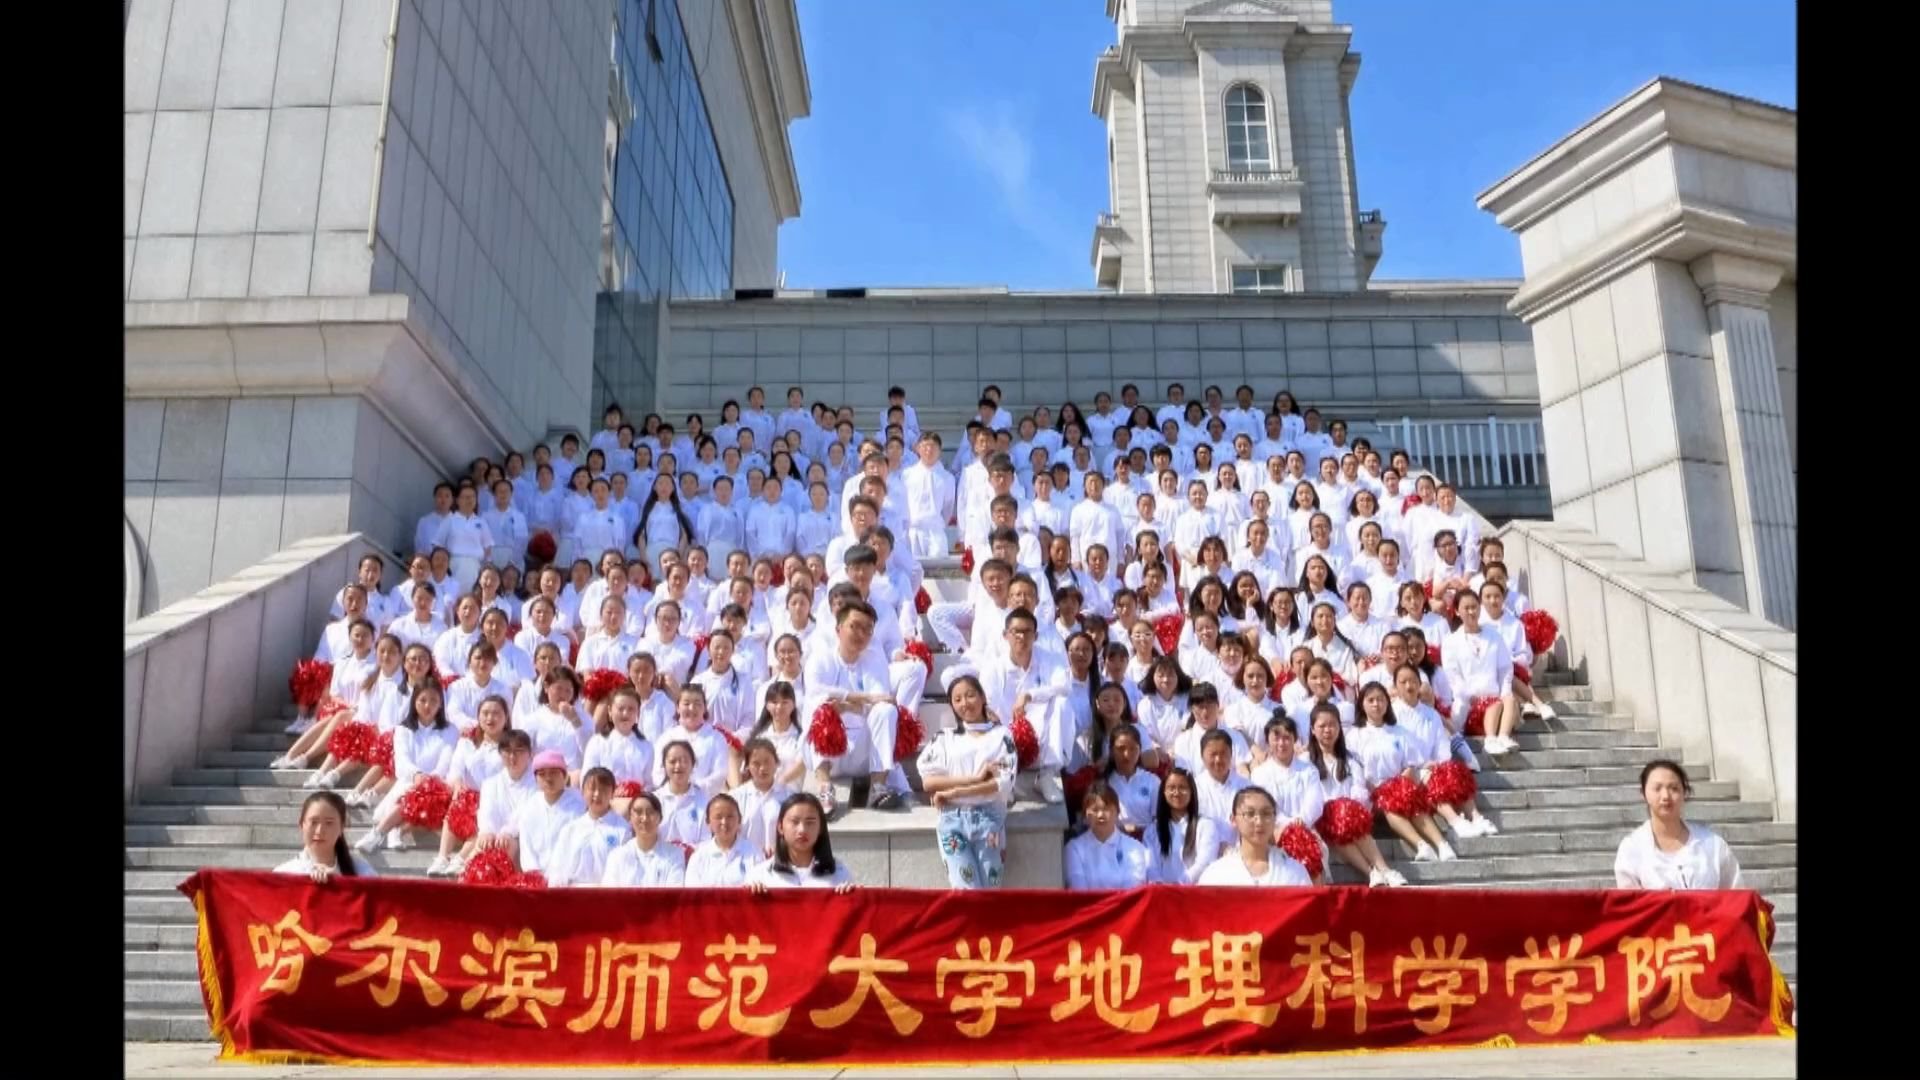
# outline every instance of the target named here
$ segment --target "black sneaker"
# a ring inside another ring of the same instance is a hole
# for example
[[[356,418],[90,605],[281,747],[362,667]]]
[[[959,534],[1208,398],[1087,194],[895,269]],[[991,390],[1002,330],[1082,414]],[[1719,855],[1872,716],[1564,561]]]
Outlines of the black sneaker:
[[[849,805],[853,808],[867,808],[869,804],[869,798],[871,794],[871,778],[858,778],[850,781]]]

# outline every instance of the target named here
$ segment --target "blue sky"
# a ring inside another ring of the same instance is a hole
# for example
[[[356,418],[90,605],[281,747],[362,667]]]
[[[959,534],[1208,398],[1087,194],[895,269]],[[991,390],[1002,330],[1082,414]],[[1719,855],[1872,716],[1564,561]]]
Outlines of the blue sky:
[[[780,265],[791,288],[867,285],[1006,285],[1016,289],[1092,289],[1089,255],[1094,215],[1107,208],[1104,128],[1090,110],[1093,59],[1115,36],[1101,0],[797,0],[813,95],[812,115],[790,129],[803,197],[803,214],[780,229]],[[1377,278],[1518,277],[1518,243],[1473,204],[1476,194],[1651,77],[1663,74],[1788,106],[1795,105],[1795,14],[1789,0],[1335,0],[1335,17],[1354,27],[1353,48],[1364,56],[1352,103],[1361,206],[1383,210],[1389,225]]]

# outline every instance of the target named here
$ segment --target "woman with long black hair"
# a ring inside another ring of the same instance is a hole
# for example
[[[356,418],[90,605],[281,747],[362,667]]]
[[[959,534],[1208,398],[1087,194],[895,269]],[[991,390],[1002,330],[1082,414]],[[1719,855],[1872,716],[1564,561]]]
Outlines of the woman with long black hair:
[[[345,839],[347,812],[345,801],[333,791],[316,791],[303,801],[299,821],[303,844],[300,854],[275,868],[276,873],[306,875],[316,884],[325,884],[334,877],[377,877],[371,865],[357,858]]]
[[[665,569],[660,560],[662,555],[669,550],[685,553],[685,549],[694,542],[695,532],[691,519],[683,507],[673,477],[663,470],[656,478],[641,511],[638,542],[644,551],[647,563],[661,579],[665,578]]]
[[[833,857],[826,815],[819,800],[812,794],[801,792],[789,796],[781,805],[773,858],[749,872],[745,885],[754,893],[764,893],[773,888],[831,888],[837,893],[848,893],[856,887],[849,866]]]

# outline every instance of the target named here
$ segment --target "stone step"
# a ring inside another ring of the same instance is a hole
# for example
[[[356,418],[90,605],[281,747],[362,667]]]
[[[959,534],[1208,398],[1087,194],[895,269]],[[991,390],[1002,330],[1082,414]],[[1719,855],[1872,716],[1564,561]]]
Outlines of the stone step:
[[[1635,774],[1628,784],[1637,782],[1638,768],[1653,760],[1678,757],[1679,750],[1653,746],[1629,746],[1603,749],[1567,750],[1519,750],[1494,757],[1482,751],[1476,752],[1483,770],[1507,772],[1570,769],[1585,769],[1593,771],[1606,767],[1625,768]]]
[[[287,740],[282,739],[282,747],[262,750],[250,749],[220,750],[208,751],[201,756],[200,767],[210,769],[241,769],[252,771],[267,769],[274,760],[284,751]],[[293,774],[304,780],[312,769],[304,769]],[[311,760],[312,767],[317,768],[322,759],[317,756]]]
[[[198,980],[197,953],[190,947],[181,949],[141,950],[129,948],[125,953],[124,967],[127,978],[179,978]]]
[[[1561,712],[1552,720],[1523,719],[1517,733],[1532,731],[1546,732],[1561,731],[1637,731],[1634,715],[1630,713],[1619,713],[1609,712],[1585,714],[1570,714]]]
[[[230,782],[207,785],[168,785],[143,788],[139,794],[144,804],[154,805],[214,806],[253,805],[297,807],[310,792],[298,786],[305,774],[296,774],[294,786],[239,786]]]
[[[1504,831],[1499,835],[1448,839],[1462,860],[1515,855],[1603,852],[1614,853],[1626,834],[1627,829],[1587,829],[1567,831]],[[1796,842],[1795,825],[1769,822],[1731,824],[1718,827],[1716,831],[1739,853],[1743,844],[1792,844]],[[1397,863],[1411,859],[1414,849],[1395,838],[1382,821],[1374,834],[1389,858]]]
[[[1634,801],[1631,805],[1578,807],[1546,810],[1524,809],[1485,810],[1489,817],[1506,833],[1593,828],[1601,828],[1625,831],[1638,826],[1647,816],[1637,796],[1629,792]],[[1709,802],[1691,801],[1687,808],[1687,818],[1709,824],[1717,830],[1726,822],[1771,822],[1773,810],[1769,804],[1746,802]]]
[[[1769,901],[1773,903],[1775,918],[1784,922],[1788,920],[1797,920],[1797,893],[1789,892],[1778,896],[1768,896]]]
[[[165,895],[155,894],[130,894],[123,898],[124,919],[129,925],[138,923],[195,924],[196,913],[190,900],[177,892]]]
[[[1550,686],[1543,685],[1537,688],[1541,697],[1557,707],[1561,703],[1593,702],[1593,688],[1585,685],[1568,685],[1562,684]]]
[[[1641,796],[1629,785],[1585,785],[1554,787],[1533,787],[1514,790],[1503,790],[1487,784],[1486,773],[1481,773],[1479,805],[1491,809],[1536,809],[1591,806],[1625,806],[1645,809]],[[1695,782],[1696,793],[1689,801],[1689,807],[1702,803],[1738,801],[1738,784],[1727,782]]]
[[[1517,789],[1594,786],[1620,789],[1636,797],[1640,766],[1626,763],[1595,762],[1590,759],[1546,766],[1539,759],[1550,753],[1560,755],[1650,754],[1650,751],[1614,750],[1610,751],[1544,751],[1503,755],[1500,760],[1507,763],[1505,768],[1488,767],[1483,759],[1477,782],[1483,791],[1500,791]],[[1693,775],[1703,775],[1708,770],[1703,766]],[[1696,798],[1701,785],[1712,781],[1696,782]],[[1724,793],[1731,782],[1720,782]]]
[[[1451,862],[1416,863],[1409,859],[1389,860],[1410,882],[1482,885],[1487,882],[1537,875],[1543,878],[1612,874],[1614,856],[1612,849],[1607,851],[1462,859]],[[1757,869],[1793,867],[1797,849],[1791,844],[1765,845],[1737,846],[1735,850],[1743,866]],[[1343,875],[1356,881],[1364,879],[1342,863],[1335,868],[1336,881]]]
[[[286,735],[276,726],[274,730],[267,732],[249,730],[238,733],[234,738],[233,749],[238,750],[269,751],[276,756],[290,748],[293,738]],[[284,727],[285,721],[280,719],[277,724]]]
[[[177,785],[200,787],[234,787],[301,788],[310,774],[310,770],[292,771],[273,771],[264,767],[252,768],[225,768],[189,767],[176,770],[174,780]]]
[[[1616,884],[1609,865],[1604,873],[1584,872],[1572,874],[1545,874],[1523,877],[1505,876],[1474,882],[1460,883],[1475,888],[1498,889],[1556,889],[1577,890],[1612,889]],[[1743,864],[1742,879],[1746,887],[1754,890],[1770,901],[1774,901],[1777,894],[1791,896],[1797,887],[1797,866],[1748,869]],[[1342,864],[1335,869],[1336,876],[1348,870]]]
[[[211,1032],[203,1008],[191,1009],[140,1008],[127,1010],[124,1019],[124,1040],[128,1042],[204,1042],[211,1040]]]
[[[1627,730],[1565,731],[1540,730],[1536,727],[1519,729],[1513,736],[1522,751],[1545,750],[1611,749],[1634,747],[1658,747],[1659,733]]]
[[[1774,947],[1777,954],[1783,947],[1797,947],[1797,920],[1781,920],[1776,927]]]
[[[1597,715],[1611,712],[1616,703],[1608,701],[1596,701],[1591,698],[1591,688],[1587,687],[1578,688],[1589,696],[1574,700],[1564,699],[1556,696],[1567,688],[1557,689],[1542,695],[1553,707],[1557,715]]]
[[[126,849],[124,866],[129,875],[150,871],[173,873],[175,883],[199,868],[232,868],[270,870],[297,854],[297,846],[241,846],[191,846],[130,847]],[[368,859],[380,874],[405,871],[424,873],[437,851],[437,838],[423,831],[414,830],[417,847],[408,851],[376,851]]]
[[[298,813],[278,804],[218,805],[153,804],[127,807],[127,826],[244,826],[280,827],[293,826]],[[371,809],[352,806],[349,810],[349,823],[362,827],[371,824]]]
[[[186,978],[127,978],[124,984],[124,1004],[130,1008],[136,1006],[177,1010],[184,1010],[188,1008],[204,1010],[204,1001],[197,975]]]

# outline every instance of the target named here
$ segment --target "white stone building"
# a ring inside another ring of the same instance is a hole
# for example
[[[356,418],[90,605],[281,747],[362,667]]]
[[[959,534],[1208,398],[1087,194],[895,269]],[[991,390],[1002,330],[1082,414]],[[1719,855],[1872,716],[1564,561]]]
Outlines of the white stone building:
[[[1110,210],[1097,218],[1092,256],[1098,282],[1123,293],[1202,293],[1349,292],[1365,288],[1381,253],[1384,219],[1378,211],[1360,211],[1348,101],[1361,60],[1349,47],[1353,28],[1334,22],[1331,0],[1106,0],[1118,37],[1096,63],[1092,108],[1107,127]]]
[[[773,284],[777,225],[800,210],[786,126],[809,111],[809,92],[793,0],[568,0],[564,3],[457,3],[452,0],[131,0],[124,19],[126,517],[145,577],[142,612],[187,595],[305,537],[357,531],[402,547],[433,483],[474,457],[530,445],[555,428],[582,430],[597,399],[652,390],[660,309],[666,301]]]

